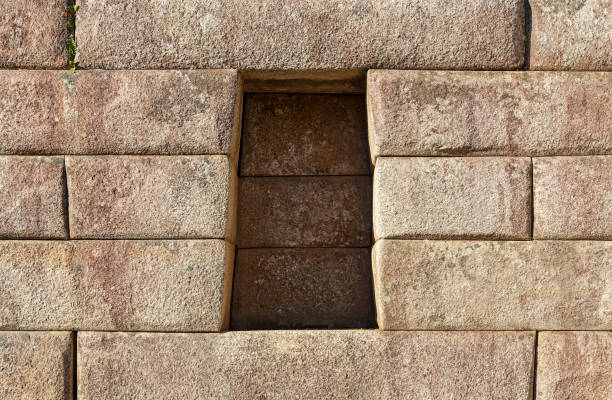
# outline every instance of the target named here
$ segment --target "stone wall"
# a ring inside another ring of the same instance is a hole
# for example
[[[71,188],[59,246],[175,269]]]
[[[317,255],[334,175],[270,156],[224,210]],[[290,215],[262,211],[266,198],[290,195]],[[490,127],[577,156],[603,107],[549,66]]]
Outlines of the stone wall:
[[[242,0],[79,0],[78,7],[68,0],[0,2],[0,399],[524,399],[610,399],[612,390],[612,0],[340,0],[336,1]],[[66,42],[76,36],[76,50]]]

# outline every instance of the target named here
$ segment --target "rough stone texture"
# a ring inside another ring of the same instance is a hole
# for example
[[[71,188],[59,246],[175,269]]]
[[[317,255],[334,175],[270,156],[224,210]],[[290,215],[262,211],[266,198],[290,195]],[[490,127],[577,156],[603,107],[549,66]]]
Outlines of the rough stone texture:
[[[365,99],[358,95],[310,94],[280,94],[252,93],[245,96],[244,126],[241,151],[240,176],[325,175],[370,175],[370,166],[368,148]]]
[[[221,240],[186,241],[0,241],[0,274],[3,278],[0,283],[0,329],[23,329],[134,330],[191,331],[217,331],[227,327],[229,320],[229,309],[234,251],[233,246]]]
[[[372,296],[372,284],[369,247],[361,249],[260,249],[238,250],[232,304],[232,329],[244,330],[261,329],[332,328],[360,328],[375,327],[374,302]]]
[[[366,84],[365,80],[366,74],[366,70],[293,70],[289,71],[269,70],[248,70],[246,71],[241,71],[240,75],[243,80],[244,90],[248,92],[272,92],[277,93],[281,92],[294,93],[326,93],[349,94],[364,94],[366,91]]]
[[[612,153],[612,113],[607,112],[612,106],[612,73],[524,72],[370,71],[368,77],[368,101],[370,148],[373,161],[379,156],[512,155],[516,156],[606,154]]]
[[[612,332],[540,332],[538,338],[537,398],[541,400],[570,399],[607,400],[612,397]]]
[[[612,156],[594,156],[590,157],[563,157],[537,158],[533,159],[534,175],[534,237],[540,239],[593,239],[612,240]]]
[[[52,158],[40,157],[0,156],[0,238],[64,238],[68,236],[65,210],[65,198],[64,161],[63,157],[56,157]]]
[[[73,360],[72,338],[70,332],[0,332],[0,397],[4,400],[73,400],[72,387],[73,365],[75,360]]]
[[[86,332],[78,334],[78,397],[87,400],[140,399],[324,399],[488,399],[531,399],[535,333],[531,332],[385,332],[372,331],[309,331],[231,332],[220,334],[117,334]]]
[[[68,0],[48,0],[42,1],[22,0],[0,1],[0,67],[5,68],[58,68],[65,67],[68,62],[68,54],[66,42],[68,35],[66,10],[68,6]]]
[[[532,28],[530,36],[531,47],[530,52],[530,68],[542,70],[612,70],[612,0],[530,0],[532,19]]]
[[[442,239],[447,238],[462,239],[529,239],[531,235],[531,164],[529,158],[483,157],[479,158],[379,158],[374,173],[374,234],[376,238],[415,239]]]
[[[78,59],[84,68],[134,69],[153,68],[217,68],[298,70],[311,69],[406,68],[440,69],[510,69],[522,66],[524,55],[524,5],[522,0],[476,0],[451,3],[444,0],[399,1],[393,0],[345,0],[331,3],[326,1],[253,0],[229,3],[225,0],[134,0],[127,3],[121,0],[82,0],[77,19]]]
[[[240,180],[240,195],[238,211],[238,247],[243,248],[266,247],[369,247],[371,243],[372,210],[371,205],[371,181],[369,176],[345,176],[347,177],[244,178]]]
[[[226,238],[233,242],[235,235],[235,173],[227,156],[194,156],[148,157],[113,156],[79,157],[66,157],[66,165],[70,198],[69,207],[71,234],[72,238],[124,238],[128,239],[149,238]]]
[[[374,282],[379,328],[391,330],[452,330],[549,329],[554,330],[577,329],[612,329],[612,242],[546,241],[508,242],[468,241],[409,241],[383,240],[376,243],[373,250]]]

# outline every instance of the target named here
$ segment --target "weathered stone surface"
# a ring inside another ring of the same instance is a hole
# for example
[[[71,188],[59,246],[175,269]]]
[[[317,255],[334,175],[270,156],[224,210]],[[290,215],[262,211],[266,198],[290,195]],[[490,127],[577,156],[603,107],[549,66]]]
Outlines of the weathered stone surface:
[[[362,331],[309,331],[231,332],[220,334],[139,334],[83,332],[78,334],[78,398],[92,400],[137,399],[250,399],[254,398],[277,399],[414,399],[421,398],[444,399],[531,399],[535,333],[531,332],[386,332]]]
[[[379,328],[393,330],[437,330],[450,329],[455,330],[548,329],[555,330],[578,329],[612,329],[612,242],[546,241],[506,242],[472,241],[405,241],[383,240],[376,243],[373,250],[374,282]]]
[[[263,329],[332,328],[360,328],[375,327],[374,302],[372,295],[372,278],[370,266],[370,248],[356,249],[260,249],[238,250],[232,304],[232,329],[242,330]]]
[[[369,176],[345,176],[347,177],[244,178],[240,180],[238,216],[238,247],[243,248],[268,247],[369,247],[371,243],[372,212],[371,203],[371,181]]]
[[[217,68],[297,70],[314,69],[400,68],[447,69],[508,69],[521,67],[524,55],[524,6],[522,0],[476,0],[451,3],[441,0],[412,2],[389,0],[370,1],[362,0],[345,0],[331,3],[318,1],[299,2],[284,0],[247,1],[232,3],[222,0],[171,0],[134,0],[128,3],[118,0],[82,0],[77,20],[78,59],[84,68],[134,69],[153,68]]]
[[[355,95],[310,94],[282,94],[252,93],[245,96],[244,126],[241,153],[240,176],[322,175],[369,175],[370,171],[365,103],[363,96]]]
[[[226,238],[233,242],[235,234],[234,208],[236,176],[227,156],[189,156],[155,157],[113,156],[79,157],[68,156],[66,160],[70,200],[69,207],[71,234],[72,238]]]
[[[612,0],[530,0],[532,16],[532,27],[530,37],[530,68],[542,70],[612,70]]]
[[[43,157],[0,156],[0,238],[65,238],[68,234],[66,227],[65,202],[64,159],[60,157],[49,158]]]
[[[28,400],[32,399],[49,400],[73,400],[72,388],[73,364],[74,366],[71,332],[0,332],[0,372],[2,377],[0,381],[0,397],[4,400]]]
[[[612,108],[612,73],[525,72],[370,71],[368,77],[368,101],[370,148],[373,161],[379,156],[513,155],[518,156],[604,154],[612,152],[612,114],[605,111]]]
[[[590,157],[563,157],[537,158],[533,159],[534,175],[534,237],[540,239],[595,239],[612,240],[612,156],[594,156]]]
[[[353,94],[364,94],[366,91],[366,70],[292,70],[288,71],[270,70],[247,70],[240,73],[243,83],[245,92],[249,92],[322,93]]]
[[[68,36],[66,9],[68,9],[68,2],[64,0],[50,0],[42,1],[22,0],[0,1],[0,67],[43,68],[60,68],[66,66],[68,62],[68,54],[66,41]]]
[[[542,400],[565,399],[580,399],[607,400],[612,397],[612,332],[540,332],[538,335],[537,398]]]
[[[528,158],[489,157],[475,158],[388,158],[378,158],[374,174],[374,234],[376,238],[415,239],[442,239],[447,238],[462,239],[529,239],[531,235],[531,164]]]
[[[59,329],[197,331],[217,331],[227,327],[229,320],[229,309],[234,251],[233,246],[221,240],[200,241],[1,241],[0,242],[0,273],[3,278],[0,284],[0,329],[35,329],[54,330]]]

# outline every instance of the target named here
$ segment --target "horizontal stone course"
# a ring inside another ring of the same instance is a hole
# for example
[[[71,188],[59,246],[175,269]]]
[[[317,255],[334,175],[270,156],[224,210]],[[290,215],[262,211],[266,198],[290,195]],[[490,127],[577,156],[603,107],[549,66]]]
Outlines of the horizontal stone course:
[[[229,320],[229,308],[234,252],[233,246],[221,240],[191,241],[0,241],[0,294],[0,329],[68,330],[217,331],[227,328]]]
[[[345,0],[331,3],[318,1],[300,2],[283,0],[247,1],[229,4],[224,0],[199,1],[132,0],[129,4],[118,0],[81,0],[77,20],[78,60],[83,68],[133,69],[174,68],[224,68],[277,70],[394,68],[453,69],[512,69],[522,66],[524,53],[524,6],[522,0],[479,0],[450,3],[441,0],[412,2],[388,0],[373,2],[361,0]]]
[[[370,148],[373,161],[380,156],[508,155],[515,156],[577,155],[612,154],[612,114],[605,111],[612,108],[612,74],[603,72],[487,72],[435,71],[395,71],[376,70],[368,72],[368,103]]]
[[[589,239],[612,240],[612,155],[608,156],[576,157],[546,157],[533,159],[534,189],[534,237],[540,239]]]
[[[531,161],[527,158],[492,157],[470,158],[417,158],[379,157],[374,173],[374,197],[373,206],[375,238],[406,239],[531,239]]]
[[[5,332],[0,332],[0,397],[4,400],[24,400],[28,399],[47,400],[73,400],[72,387],[73,367],[75,362],[72,358],[73,354],[73,347],[72,334],[68,332]]]
[[[612,306],[610,295],[612,284],[612,242],[564,241],[491,242],[487,241],[417,241],[383,240],[377,242],[373,250],[374,283],[379,328],[390,330],[573,330],[612,330]]]
[[[140,399],[247,399],[259,397],[269,399],[383,399],[412,398],[531,399],[535,333],[530,332],[387,332],[363,331],[305,331],[231,332],[220,334],[139,334],[80,332],[78,336],[78,397],[87,400]]]

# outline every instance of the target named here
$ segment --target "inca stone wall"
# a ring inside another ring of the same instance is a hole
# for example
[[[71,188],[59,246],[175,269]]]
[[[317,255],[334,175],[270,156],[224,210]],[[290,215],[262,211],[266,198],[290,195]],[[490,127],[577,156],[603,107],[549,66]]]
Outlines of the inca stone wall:
[[[0,399],[530,399],[612,399],[612,0],[309,1],[119,0],[40,1],[14,0],[0,2]]]

